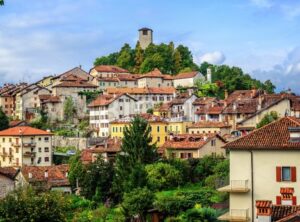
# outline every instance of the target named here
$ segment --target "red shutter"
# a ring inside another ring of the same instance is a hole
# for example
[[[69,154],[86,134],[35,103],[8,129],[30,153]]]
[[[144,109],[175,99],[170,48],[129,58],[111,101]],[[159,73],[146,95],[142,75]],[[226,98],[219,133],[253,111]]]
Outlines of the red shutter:
[[[292,182],[296,182],[296,167],[291,167],[291,180]]]
[[[281,181],[281,167],[276,167],[276,181],[279,182]]]
[[[277,205],[281,205],[281,196],[276,196],[276,203]]]
[[[294,196],[292,198],[292,205],[297,205],[297,198],[298,197]]]

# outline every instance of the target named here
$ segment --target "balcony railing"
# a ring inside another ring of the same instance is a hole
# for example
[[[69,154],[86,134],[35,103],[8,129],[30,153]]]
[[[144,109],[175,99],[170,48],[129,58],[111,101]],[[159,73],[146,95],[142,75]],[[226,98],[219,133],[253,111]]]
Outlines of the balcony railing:
[[[249,210],[247,209],[230,209],[230,211],[224,214],[219,217],[218,216],[218,220],[225,221],[249,221]]]
[[[36,143],[34,142],[26,142],[28,143],[23,143],[23,146],[26,147],[35,147],[36,145]]]
[[[25,157],[35,157],[36,153],[37,152],[24,152],[23,155]]]
[[[22,145],[19,143],[11,143],[13,147],[20,147]]]
[[[219,188],[218,191],[223,192],[236,192],[245,193],[249,191],[250,189],[248,183],[249,183],[248,180],[231,180],[229,185]]]
[[[6,152],[0,152],[0,156],[4,156],[2,157],[8,156],[8,153]]]

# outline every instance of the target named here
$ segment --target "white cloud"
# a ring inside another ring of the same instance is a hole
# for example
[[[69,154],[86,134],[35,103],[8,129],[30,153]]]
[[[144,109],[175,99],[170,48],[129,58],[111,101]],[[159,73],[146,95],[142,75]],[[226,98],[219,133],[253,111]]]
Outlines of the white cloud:
[[[225,61],[226,57],[225,56],[222,52],[219,51],[216,51],[212,52],[206,53],[201,56],[200,55],[199,61],[200,63],[207,62],[213,64],[221,64]]]
[[[296,47],[289,52],[283,62],[274,66],[269,70],[265,70],[259,69],[252,72],[255,77],[259,79],[264,80],[270,79],[277,87],[277,90],[281,91],[290,88],[296,93],[300,93],[300,87],[299,89],[300,81],[300,47]]]
[[[273,3],[272,4],[271,0],[251,0],[251,3],[258,7],[263,8],[268,8],[272,7]]]

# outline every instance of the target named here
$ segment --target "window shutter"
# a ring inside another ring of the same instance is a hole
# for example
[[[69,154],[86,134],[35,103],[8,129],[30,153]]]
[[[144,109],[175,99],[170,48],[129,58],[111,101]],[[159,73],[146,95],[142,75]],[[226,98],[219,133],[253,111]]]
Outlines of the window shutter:
[[[296,182],[296,167],[291,167],[291,180],[292,182]]]
[[[276,181],[279,182],[281,181],[281,167],[276,167]]]
[[[281,205],[281,196],[276,196],[276,203],[277,205]]]
[[[292,198],[292,205],[297,205],[297,198],[298,197],[294,196]]]

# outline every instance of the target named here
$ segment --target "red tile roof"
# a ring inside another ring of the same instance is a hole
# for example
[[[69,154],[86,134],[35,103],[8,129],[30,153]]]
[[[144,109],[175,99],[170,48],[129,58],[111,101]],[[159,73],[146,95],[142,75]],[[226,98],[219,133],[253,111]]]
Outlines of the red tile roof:
[[[196,76],[198,72],[199,71],[194,71],[190,72],[180,73],[175,76],[174,75],[174,79],[179,79],[192,78]]]
[[[29,183],[33,182],[44,181],[48,184],[48,188],[59,186],[68,186],[70,185],[69,181],[67,177],[67,174],[69,170],[69,165],[67,164],[61,164],[63,165],[45,166],[24,166],[21,170],[22,173],[25,178]],[[45,177],[45,172],[48,172],[48,177]],[[29,178],[29,172],[32,176],[32,178]]]
[[[23,125],[27,125],[27,122],[22,120],[23,121],[19,120],[13,120],[9,122],[9,126],[12,127],[14,127],[22,125],[25,126]]]
[[[289,221],[291,220],[289,220],[283,219],[286,217],[291,215],[296,212],[300,210],[300,206],[296,206],[278,205],[273,205],[272,208],[272,221],[282,222]]]
[[[28,126],[17,126],[19,127],[15,127],[0,131],[0,136],[22,136],[20,135],[26,136],[43,135],[51,135],[53,134],[44,130],[39,129],[30,127]]]
[[[159,69],[155,68],[154,70],[145,74],[136,75],[139,76],[136,78],[162,78],[166,80],[171,80],[174,78],[170,75],[164,74],[163,75]]]
[[[290,141],[290,133],[288,129],[290,127],[300,127],[300,120],[294,117],[284,117],[261,128],[253,131],[249,134],[236,140],[225,145],[224,147],[232,150],[237,149],[258,149],[256,150],[263,149],[300,149],[300,141]]]
[[[201,148],[212,139],[216,137],[220,138],[224,143],[226,141],[220,136],[216,134],[178,134],[174,136],[170,140],[165,142],[162,147],[162,149],[199,149]]]
[[[135,99],[131,97],[126,94],[113,94],[115,95],[110,94],[108,95],[101,95],[99,96],[88,105],[88,107],[92,107],[105,106],[110,104],[114,101],[121,97],[122,95],[126,95],[125,96],[130,98],[131,99]]]
[[[52,87],[71,87],[86,88],[97,88],[97,86],[93,84],[89,83],[85,81],[64,81]]]
[[[129,73],[129,71],[125,69],[121,68],[117,66],[109,65],[100,65],[93,68],[98,72],[116,73]]]
[[[300,206],[294,206],[289,210],[286,211],[290,212],[288,211],[293,212],[295,209],[295,212],[283,217],[282,219],[275,221],[278,222],[296,222],[300,221]]]
[[[208,121],[199,121],[201,122],[197,122],[188,127],[189,128],[230,128],[231,126],[224,122]]]
[[[173,87],[163,87],[157,88],[153,87],[137,88],[127,88],[123,87],[125,88],[107,88],[106,91],[109,94],[118,94],[122,93],[133,94],[174,94],[176,91],[177,90]]]
[[[165,122],[167,121],[163,118],[162,117],[147,113],[144,113],[140,114],[134,114],[127,116],[124,117],[110,122],[111,123],[116,123],[114,124],[121,123],[130,123],[135,116],[139,116],[144,119],[148,121],[149,122]]]
[[[12,167],[0,167],[0,174],[1,174],[13,180],[16,176],[18,174],[19,170]]]

